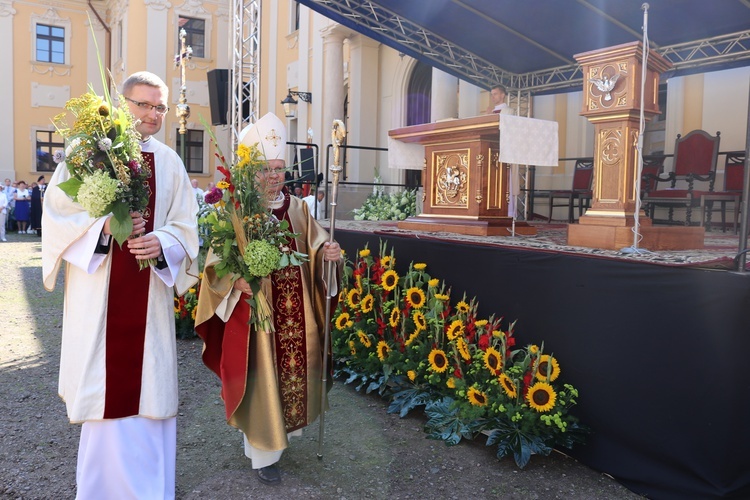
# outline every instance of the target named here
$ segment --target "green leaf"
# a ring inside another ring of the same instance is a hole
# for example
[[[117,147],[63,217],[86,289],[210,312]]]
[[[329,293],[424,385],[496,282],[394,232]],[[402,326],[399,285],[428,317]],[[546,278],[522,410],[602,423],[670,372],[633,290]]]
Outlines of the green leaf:
[[[279,260],[278,268],[281,269],[290,265],[290,257],[288,253],[282,253]]]
[[[131,218],[127,204],[123,202],[117,202],[112,207],[113,216],[110,221],[110,230],[114,238],[120,246],[126,241],[132,232],[133,228],[132,218]]]
[[[75,199],[82,184],[82,181],[76,178],[71,178],[67,180],[58,184],[58,187],[64,191],[67,195]]]
[[[388,408],[388,413],[396,413],[398,412],[401,418],[405,417],[411,410],[417,407],[427,405],[431,400],[433,396],[430,392],[427,392],[422,388],[415,386],[410,386],[412,387],[400,391],[394,394],[391,402]]]

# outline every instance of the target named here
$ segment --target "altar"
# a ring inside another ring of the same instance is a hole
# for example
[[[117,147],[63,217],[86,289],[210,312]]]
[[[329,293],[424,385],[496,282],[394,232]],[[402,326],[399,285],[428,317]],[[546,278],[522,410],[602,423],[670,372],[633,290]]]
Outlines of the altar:
[[[518,164],[557,165],[557,123],[499,114],[490,114],[405,127],[389,131],[389,156],[399,168],[421,168],[423,173],[424,196],[422,213],[398,223],[398,228],[421,231],[443,231],[471,235],[493,236],[519,234],[536,235],[536,228],[515,218],[515,198],[518,192]]]

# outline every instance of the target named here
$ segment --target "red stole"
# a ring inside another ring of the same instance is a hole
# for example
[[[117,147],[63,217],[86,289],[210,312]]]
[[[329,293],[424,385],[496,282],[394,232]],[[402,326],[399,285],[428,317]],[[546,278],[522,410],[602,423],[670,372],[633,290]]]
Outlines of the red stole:
[[[113,241],[111,247],[112,259],[108,289],[108,298],[106,322],[106,375],[104,419],[122,418],[139,414],[142,371],[149,295],[150,269],[139,270],[138,261],[124,244],[122,248]],[[141,157],[153,173],[148,180],[151,195],[146,213],[151,215],[147,220],[145,232],[153,232],[153,221],[155,194],[155,177],[154,154],[143,152]]]

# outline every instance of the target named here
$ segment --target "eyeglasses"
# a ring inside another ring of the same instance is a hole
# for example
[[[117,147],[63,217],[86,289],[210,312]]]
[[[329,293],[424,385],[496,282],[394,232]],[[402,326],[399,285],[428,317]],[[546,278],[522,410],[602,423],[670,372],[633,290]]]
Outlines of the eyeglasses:
[[[261,171],[264,175],[282,175],[288,170],[285,168],[269,168],[265,167],[261,169]]]
[[[153,105],[145,102],[141,102],[125,97],[126,100],[136,105],[140,109],[149,112],[153,109],[158,113],[156,114],[164,115],[169,111],[169,107],[165,105],[161,104],[157,105]]]

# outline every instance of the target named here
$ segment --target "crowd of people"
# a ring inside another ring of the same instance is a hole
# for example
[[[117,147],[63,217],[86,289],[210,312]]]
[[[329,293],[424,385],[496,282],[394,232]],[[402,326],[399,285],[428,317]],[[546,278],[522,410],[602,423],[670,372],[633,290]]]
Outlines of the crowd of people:
[[[14,232],[21,234],[35,234],[41,237],[42,227],[42,216],[44,196],[47,187],[44,175],[40,175],[36,181],[28,185],[25,180],[14,181],[9,178],[5,179],[4,184],[0,185],[0,241],[7,242],[7,234]]]

